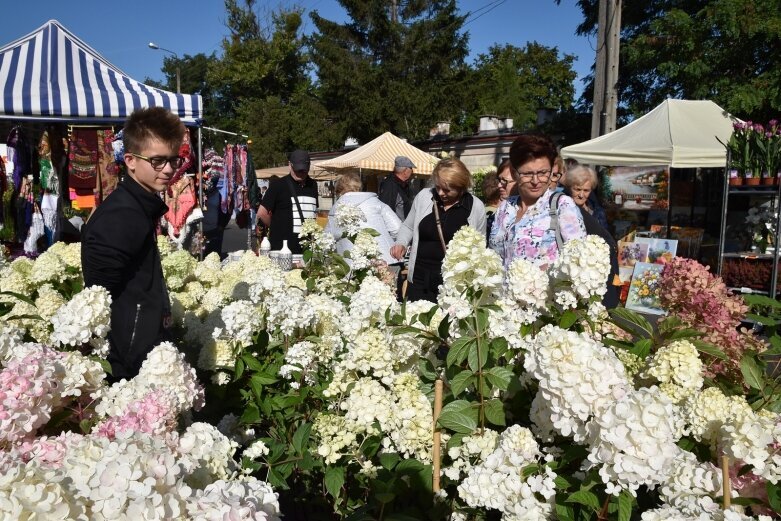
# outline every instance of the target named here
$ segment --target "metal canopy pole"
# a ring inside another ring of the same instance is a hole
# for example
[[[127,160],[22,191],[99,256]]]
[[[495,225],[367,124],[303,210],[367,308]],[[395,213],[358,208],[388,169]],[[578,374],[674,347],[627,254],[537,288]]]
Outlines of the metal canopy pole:
[[[727,152],[727,159],[724,171],[723,196],[722,201],[722,213],[719,240],[719,251],[718,258],[717,275],[721,276],[723,267],[723,260],[726,234],[729,187],[729,166],[731,163],[731,156],[729,150]]]
[[[202,140],[202,128],[198,126],[198,181],[199,191],[198,195],[199,201],[199,207],[205,216],[203,194],[203,163]],[[205,239],[203,229],[203,223],[204,219],[202,218],[199,222],[199,232],[201,244],[199,251],[199,260],[203,261],[203,256],[205,244]]]

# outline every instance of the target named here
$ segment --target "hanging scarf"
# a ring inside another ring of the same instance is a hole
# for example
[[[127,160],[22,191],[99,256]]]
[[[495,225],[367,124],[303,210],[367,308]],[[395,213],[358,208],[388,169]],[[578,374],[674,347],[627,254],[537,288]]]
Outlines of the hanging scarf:
[[[235,179],[233,145],[227,144],[225,152],[225,179],[220,193],[221,197],[221,212],[224,214],[232,213],[232,199],[235,183]]]
[[[93,190],[97,187],[98,167],[98,133],[93,129],[84,129],[74,128],[72,132],[69,144],[69,186],[78,190]]]
[[[95,202],[97,207],[100,204],[111,194],[118,184],[119,180],[119,169],[114,159],[114,153],[113,144],[115,140],[113,130],[109,129],[102,129],[97,131],[98,157],[97,167],[98,179],[95,191]]]

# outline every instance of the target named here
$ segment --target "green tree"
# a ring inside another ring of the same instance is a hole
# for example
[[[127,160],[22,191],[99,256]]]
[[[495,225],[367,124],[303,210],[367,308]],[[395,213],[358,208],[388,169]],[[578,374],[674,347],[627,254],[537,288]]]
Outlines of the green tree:
[[[223,129],[246,132],[253,141],[250,147],[256,167],[274,166],[284,162],[289,151],[295,148],[303,148],[313,150],[331,148],[340,142],[328,127],[324,109],[317,100],[307,69],[307,61],[300,32],[302,23],[302,11],[298,9],[281,9],[269,14],[269,27],[262,27],[255,0],[225,0],[228,35],[222,42],[223,58],[210,64],[206,80],[217,87],[214,102],[219,112],[219,126]]]
[[[530,42],[523,49],[510,45],[493,45],[486,54],[480,54],[475,63],[475,81],[479,112],[513,117],[515,128],[525,129],[533,127],[536,123],[537,109],[548,108],[563,111],[571,107],[574,99],[574,82],[576,75],[573,69],[574,56],[566,54],[560,59],[557,47],[550,48],[535,42]]]
[[[206,121],[213,122],[218,119],[220,111],[215,102],[216,93],[214,87],[207,79],[207,73],[210,65],[219,61],[213,53],[207,57],[203,52],[192,56],[187,54],[180,58],[169,56],[164,56],[162,71],[164,75],[164,80],[160,82],[147,78],[144,83],[176,93],[176,84],[177,66],[180,72],[180,87],[182,93],[191,94],[198,94],[202,96],[204,115]]]
[[[350,21],[341,24],[322,18],[316,11],[310,14],[317,30],[308,41],[318,80],[318,93],[328,111],[339,124],[342,138],[351,136],[364,143],[386,130],[410,139],[427,137],[429,129],[439,120],[460,119],[466,90],[463,86],[468,78],[468,68],[465,64],[468,36],[461,31],[465,17],[458,13],[455,0],[413,0],[398,3],[397,12],[386,0],[339,0]]]
[[[781,0],[661,0],[652,2],[623,2],[620,63],[619,98],[621,105],[632,115],[643,114],[668,97],[712,100],[739,117],[766,120],[778,115],[781,107]],[[596,30],[597,0],[578,0],[585,19],[577,31],[581,34],[593,34]]]

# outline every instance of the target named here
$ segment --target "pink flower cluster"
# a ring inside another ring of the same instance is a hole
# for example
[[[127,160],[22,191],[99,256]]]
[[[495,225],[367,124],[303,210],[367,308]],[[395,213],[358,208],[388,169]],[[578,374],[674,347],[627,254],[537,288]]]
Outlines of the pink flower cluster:
[[[176,429],[177,411],[174,397],[164,389],[156,389],[149,392],[142,398],[129,404],[126,411],[123,415],[110,417],[96,426],[94,432],[98,435],[113,439],[120,432],[141,432],[154,435],[163,435]]]
[[[20,360],[12,360],[0,373],[0,442],[16,442],[34,435],[38,429],[49,421],[53,409],[60,401],[60,379],[56,377],[56,367],[35,352]]]
[[[726,353],[730,360],[726,362],[714,359],[707,360],[709,373],[733,376],[740,382],[739,362],[743,352],[748,349],[763,350],[762,343],[750,333],[744,330],[739,330],[740,321],[745,315],[748,309],[740,297],[730,294],[722,279],[711,274],[705,266],[693,260],[677,257],[665,266],[659,284],[659,298],[663,307],[681,319],[687,326],[704,333],[702,340],[716,345]]]

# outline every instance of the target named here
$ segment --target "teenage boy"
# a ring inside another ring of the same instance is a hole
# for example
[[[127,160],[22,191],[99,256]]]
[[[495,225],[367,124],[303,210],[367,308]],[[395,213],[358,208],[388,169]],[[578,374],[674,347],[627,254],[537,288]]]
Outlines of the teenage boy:
[[[178,152],[184,136],[184,126],[177,116],[161,106],[137,110],[130,115],[124,126],[124,157],[127,173],[116,188],[96,210],[85,226],[82,235],[82,267],[86,286],[100,285],[106,288],[112,295],[109,361],[112,369],[112,380],[129,379],[137,375],[146,356],[163,337],[165,331],[170,325],[170,308],[156,238],[156,227],[159,219],[168,210],[158,194],[166,189],[170,180],[183,161]]]

